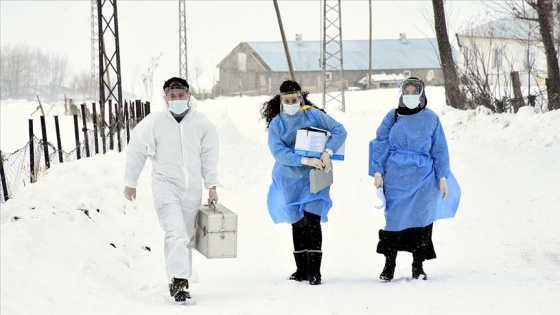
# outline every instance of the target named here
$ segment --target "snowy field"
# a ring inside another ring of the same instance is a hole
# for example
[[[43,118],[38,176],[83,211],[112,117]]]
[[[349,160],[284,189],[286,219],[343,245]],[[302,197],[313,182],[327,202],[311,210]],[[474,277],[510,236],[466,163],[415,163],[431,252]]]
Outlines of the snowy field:
[[[400,253],[394,280],[386,284],[378,279],[385,257],[375,253],[378,229],[384,226],[383,213],[373,207],[373,179],[367,175],[368,144],[384,115],[396,105],[398,95],[395,89],[347,92],[345,114],[329,103],[327,112],[345,125],[348,132],[345,161],[334,161],[335,181],[331,189],[334,205],[327,224],[323,224],[323,285],[317,286],[286,280],[295,269],[292,253],[291,228],[288,224],[273,225],[266,209],[266,198],[273,161],[266,144],[265,123],[258,118],[260,105],[267,97],[222,98],[200,102],[198,107],[216,124],[221,140],[220,173],[222,185],[218,190],[221,203],[239,215],[238,258],[209,260],[197,252],[193,259],[195,273],[190,292],[197,302],[195,306],[174,305],[168,294],[163,257],[163,235],[153,208],[150,185],[150,164],[146,165],[138,189],[138,199],[130,203],[122,196],[124,153],[111,152],[75,162],[53,165],[46,175],[1,206],[1,315],[75,314],[318,314],[543,314],[560,315],[560,111],[537,114],[530,108],[522,108],[518,114],[490,114],[484,109],[460,111],[444,105],[444,89],[439,87],[427,87],[428,106],[441,116],[450,149],[451,167],[462,188],[462,198],[456,218],[435,222],[433,238],[438,258],[425,263],[428,281],[411,280],[411,254]],[[10,153],[27,143],[27,119],[37,104],[4,100],[1,105],[1,149]],[[69,140],[73,142],[72,130],[64,117],[62,124]],[[320,103],[321,95],[311,95],[311,100]],[[52,111],[62,113],[63,109],[59,103]]]

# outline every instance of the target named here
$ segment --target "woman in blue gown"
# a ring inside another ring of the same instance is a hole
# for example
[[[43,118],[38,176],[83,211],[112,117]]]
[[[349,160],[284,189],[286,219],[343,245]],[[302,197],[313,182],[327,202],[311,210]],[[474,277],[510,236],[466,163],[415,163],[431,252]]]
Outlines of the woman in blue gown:
[[[274,223],[287,223],[292,224],[292,233],[294,249],[294,254],[297,270],[288,279],[308,282],[313,285],[321,284],[322,237],[321,222],[327,222],[327,216],[332,204],[330,196],[330,186],[316,193],[311,193],[309,171],[314,168],[327,171],[331,170],[331,162],[330,158],[342,145],[346,138],[346,131],[342,125],[317,107],[307,99],[307,92],[302,92],[298,83],[293,81],[284,81],[280,87],[280,93],[264,103],[261,109],[261,115],[266,121],[268,132],[268,144],[275,161],[272,172],[272,181],[267,198],[267,204],[268,210]],[[329,131],[331,135],[326,142],[325,149],[320,158],[302,157],[294,152],[297,130],[305,127],[315,127]]]
[[[386,200],[385,214],[386,224],[384,229],[379,231],[378,253],[385,255],[387,261],[379,278],[386,281],[393,279],[398,251],[411,252],[413,256],[412,277],[426,280],[427,276],[423,268],[423,262],[437,257],[432,241],[433,222],[439,219],[454,217],[458,207],[460,196],[460,187],[451,172],[447,142],[441,122],[436,113],[426,107],[427,101],[423,82],[417,78],[411,77],[402,82],[398,109],[389,112],[384,118],[376,133],[376,138],[370,142],[369,175],[375,177],[374,184],[376,188],[383,187]]]

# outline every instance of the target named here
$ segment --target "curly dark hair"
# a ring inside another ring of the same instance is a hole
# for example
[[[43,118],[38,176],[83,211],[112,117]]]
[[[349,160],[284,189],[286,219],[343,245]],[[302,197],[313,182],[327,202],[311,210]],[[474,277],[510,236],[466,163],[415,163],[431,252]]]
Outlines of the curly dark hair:
[[[268,129],[269,125],[273,118],[279,114],[281,110],[281,99],[279,94],[274,96],[269,100],[263,103],[262,107],[260,110],[261,117],[265,119],[266,123],[266,129]],[[309,92],[302,92],[302,96],[304,101],[304,105],[309,105],[319,109],[325,111],[319,108],[307,98]]]

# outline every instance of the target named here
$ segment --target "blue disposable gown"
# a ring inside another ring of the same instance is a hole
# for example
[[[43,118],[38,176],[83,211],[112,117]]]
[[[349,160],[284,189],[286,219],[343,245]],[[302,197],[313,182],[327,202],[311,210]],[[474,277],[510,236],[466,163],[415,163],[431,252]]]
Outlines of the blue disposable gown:
[[[315,194],[310,192],[310,184],[309,173],[312,167],[301,164],[301,156],[294,152],[297,130],[301,128],[310,126],[330,131],[331,135],[326,143],[326,147],[336,152],[344,143],[347,134],[342,124],[338,122],[323,112],[313,107],[306,110],[300,111],[293,116],[283,113],[278,114],[270,123],[268,133],[268,144],[275,161],[272,172],[272,181],[267,198],[267,204],[269,212],[274,223],[286,222],[291,224],[296,222],[302,218],[304,210],[320,216],[323,223],[328,221],[327,215],[332,205],[330,194],[330,186]]]
[[[450,170],[448,147],[442,126],[438,116],[430,109],[426,108],[420,112],[412,115],[399,116],[395,123],[395,113],[392,109],[384,118],[376,134],[376,138],[370,142],[369,176],[373,176],[377,171],[383,175],[386,201],[385,215],[386,221],[385,231],[399,231],[414,227],[424,227],[439,219],[454,217],[457,210],[461,194],[459,185]],[[440,177],[446,177],[449,190],[449,194],[446,199],[442,199],[439,189],[439,181]]]

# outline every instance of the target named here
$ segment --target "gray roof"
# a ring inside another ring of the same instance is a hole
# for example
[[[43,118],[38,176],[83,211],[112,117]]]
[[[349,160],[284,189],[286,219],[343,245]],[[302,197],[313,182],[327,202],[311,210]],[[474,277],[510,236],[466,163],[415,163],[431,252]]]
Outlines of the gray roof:
[[[372,40],[372,70],[397,69],[427,69],[440,68],[437,40],[433,38],[425,39],[409,39],[402,41],[398,39],[392,40]],[[323,68],[320,63],[321,55],[321,41],[289,41],[288,45],[294,71],[319,71]],[[274,71],[289,71],[283,44],[280,40],[272,42],[249,42],[245,43]],[[367,70],[369,59],[369,40],[343,40],[343,63],[344,70]],[[331,42],[332,45],[337,46],[337,44]]]
[[[512,18],[504,18],[502,19],[496,20],[465,30],[462,34],[470,36],[509,39],[521,39],[525,40],[529,37],[533,40],[540,40],[539,22]]]

